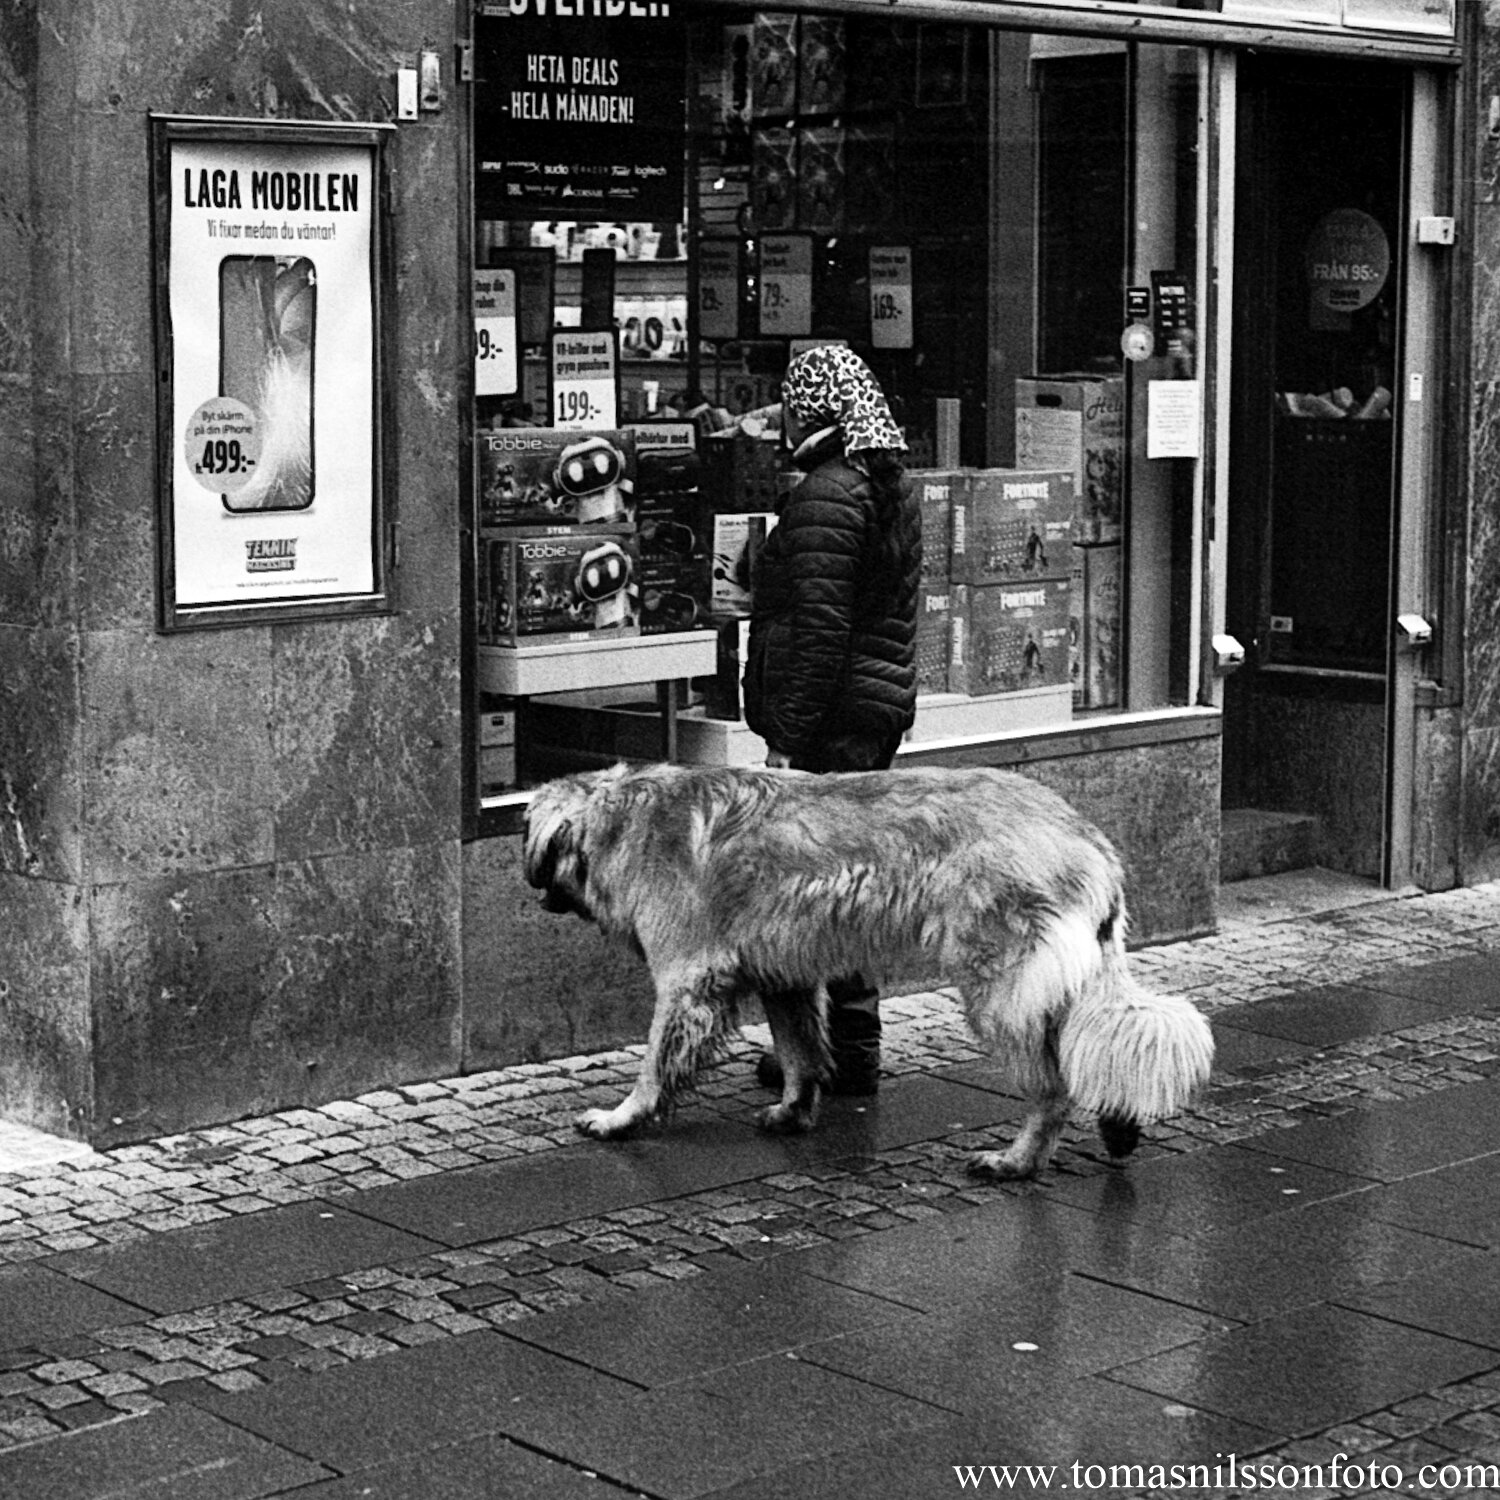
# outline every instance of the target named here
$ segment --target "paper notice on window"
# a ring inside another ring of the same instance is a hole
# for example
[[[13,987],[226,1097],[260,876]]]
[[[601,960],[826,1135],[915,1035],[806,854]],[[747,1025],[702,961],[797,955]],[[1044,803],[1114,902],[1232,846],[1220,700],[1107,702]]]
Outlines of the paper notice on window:
[[[1152,380],[1148,389],[1147,459],[1170,458],[1197,458],[1201,456],[1201,389],[1197,380]]]

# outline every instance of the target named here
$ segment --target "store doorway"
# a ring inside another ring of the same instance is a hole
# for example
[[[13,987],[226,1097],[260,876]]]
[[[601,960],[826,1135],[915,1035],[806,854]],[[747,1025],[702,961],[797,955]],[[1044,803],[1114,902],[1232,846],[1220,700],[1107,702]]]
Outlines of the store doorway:
[[[1393,570],[1402,512],[1400,476],[1407,152],[1411,92],[1409,72],[1394,67],[1337,61],[1252,56],[1238,69],[1226,627],[1246,648],[1246,665],[1226,682],[1224,732],[1225,879],[1307,865],[1381,882],[1390,881]]]

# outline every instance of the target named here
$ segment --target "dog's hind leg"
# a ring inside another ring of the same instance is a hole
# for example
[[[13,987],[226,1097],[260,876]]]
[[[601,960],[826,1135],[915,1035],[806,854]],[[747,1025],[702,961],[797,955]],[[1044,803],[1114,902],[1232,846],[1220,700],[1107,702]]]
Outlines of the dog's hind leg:
[[[762,1000],[777,1055],[784,1077],[782,1101],[764,1110],[758,1119],[762,1128],[774,1134],[804,1133],[813,1127],[821,1086],[828,1076],[831,1064],[827,1027],[827,993],[821,985],[813,991],[799,990],[762,993]]]
[[[655,1008],[640,1072],[632,1092],[614,1109],[589,1109],[575,1118],[576,1129],[594,1138],[609,1139],[629,1134],[652,1118],[670,1113],[680,1094],[691,1087],[701,1063],[721,1044],[737,1022],[737,1000],[744,987],[735,972],[704,963],[674,966],[659,975]]]
[[[1050,1023],[1035,1027],[1037,1038],[1010,1059],[1017,1081],[1031,1106],[1013,1143],[1006,1151],[978,1152],[968,1162],[969,1172],[993,1180],[1014,1180],[1036,1176],[1048,1165],[1070,1113],[1071,1102],[1059,1068],[1056,1028]]]

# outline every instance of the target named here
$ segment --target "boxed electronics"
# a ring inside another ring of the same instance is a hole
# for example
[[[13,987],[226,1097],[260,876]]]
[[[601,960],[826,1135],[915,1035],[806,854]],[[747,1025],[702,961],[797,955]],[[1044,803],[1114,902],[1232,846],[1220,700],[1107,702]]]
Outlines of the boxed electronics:
[[[639,546],[639,591],[641,632],[648,635],[708,627],[710,564],[703,523],[704,500],[700,489],[701,461],[691,448],[649,446],[649,432],[637,428],[637,530]]]
[[[513,788],[516,783],[516,710],[513,703],[504,708],[486,708],[479,716],[479,774],[481,795],[492,795]]]
[[[1016,455],[1017,465],[1065,469],[1074,475],[1078,498],[1074,534],[1076,542],[1105,543],[1121,540],[1125,465],[1124,438],[1124,382],[1121,376],[1101,377],[1081,374],[1017,379],[1016,386]]]
[[[951,589],[946,582],[923,582],[919,588],[916,645],[917,690],[920,696],[949,693],[949,665],[951,618]]]
[[[582,639],[639,635],[639,557],[636,533],[631,526],[602,527],[530,527],[485,534],[481,540],[481,598],[488,600],[488,609],[481,607],[481,639],[513,646],[541,637]]]
[[[757,555],[767,536],[777,523],[777,515],[768,511],[748,513],[716,513],[707,518],[712,527],[709,609],[715,616],[732,618],[748,616],[750,605],[749,587]]]
[[[582,431],[540,428],[506,428],[479,434],[480,521],[482,526],[623,524],[633,521],[635,513],[636,446],[634,434],[627,430]]]
[[[1072,599],[1072,655],[1073,703],[1080,708],[1117,707],[1121,702],[1122,590],[1122,547],[1118,544],[1075,548]]]
[[[924,581],[946,582],[949,576],[949,562],[952,534],[952,514],[955,490],[962,487],[963,477],[961,470],[908,470],[921,513],[923,553],[921,576]]]
[[[953,586],[950,643],[949,691],[978,696],[1070,683],[1069,639],[1071,580],[1066,578]]]
[[[1067,578],[1070,572],[1075,490],[1070,473],[1059,470],[970,469],[962,472],[954,484],[950,575],[954,582],[977,584],[1038,578]]]

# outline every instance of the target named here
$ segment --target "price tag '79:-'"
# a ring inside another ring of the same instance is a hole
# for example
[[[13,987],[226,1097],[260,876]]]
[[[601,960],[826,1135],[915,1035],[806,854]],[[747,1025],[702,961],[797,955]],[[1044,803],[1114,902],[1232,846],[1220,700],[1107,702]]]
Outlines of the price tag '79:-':
[[[551,336],[550,351],[552,426],[575,429],[618,427],[618,371],[617,336],[614,330],[587,331],[559,330]]]

